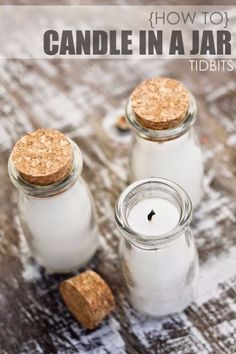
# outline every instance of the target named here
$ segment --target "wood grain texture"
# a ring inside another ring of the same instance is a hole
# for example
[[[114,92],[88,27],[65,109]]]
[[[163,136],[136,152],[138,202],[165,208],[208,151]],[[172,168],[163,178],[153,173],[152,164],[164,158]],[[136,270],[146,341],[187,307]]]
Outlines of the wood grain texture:
[[[188,61],[180,60],[56,60],[38,60],[32,61],[9,60],[0,62],[0,177],[1,182],[0,197],[0,354],[55,353],[66,354],[92,354],[154,353],[167,354],[172,353],[191,354],[236,354],[236,160],[236,72],[190,72]],[[143,80],[156,75],[170,76],[183,82],[196,97],[198,104],[198,113],[197,129],[204,152],[205,168],[204,190],[206,195],[195,214],[192,226],[200,257],[201,269],[199,292],[195,303],[183,313],[158,320],[148,319],[137,314],[126,302],[118,258],[118,236],[113,219],[113,207],[118,196],[128,183],[128,153],[131,136],[118,133],[114,127],[115,118],[123,111],[124,105],[133,87]],[[84,330],[71,316],[63,304],[58,289],[60,282],[69,276],[49,275],[37,266],[30,257],[20,225],[17,207],[17,192],[10,182],[7,173],[7,159],[14,142],[24,133],[40,127],[49,127],[62,130],[78,143],[84,155],[83,176],[89,184],[96,203],[101,249],[87,268],[91,267],[104,277],[114,292],[117,304],[117,310],[94,331]]]

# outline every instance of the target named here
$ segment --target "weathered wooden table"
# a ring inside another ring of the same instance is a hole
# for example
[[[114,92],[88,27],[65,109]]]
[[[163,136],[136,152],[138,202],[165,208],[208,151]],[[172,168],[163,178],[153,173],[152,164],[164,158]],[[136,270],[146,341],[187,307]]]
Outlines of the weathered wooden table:
[[[9,60],[0,62],[0,179],[1,183],[0,196],[0,354],[52,353],[69,354],[75,353],[94,354],[152,353],[211,354],[236,354],[236,118],[236,72],[190,72],[188,61],[126,60],[61,60],[55,61],[38,60],[32,61]],[[197,128],[204,151],[205,169],[204,187],[206,196],[194,214],[193,229],[200,257],[201,269],[199,289],[196,302],[183,313],[158,320],[148,319],[137,314],[126,302],[117,253],[119,236],[114,226],[113,210],[116,199],[128,182],[128,153],[130,134],[121,134],[113,127],[117,116],[123,112],[124,105],[132,88],[143,79],[157,75],[167,75],[183,81],[196,97],[199,109]],[[76,141],[82,149],[84,160],[83,176],[88,182],[96,203],[101,249],[89,265],[105,278],[114,292],[117,304],[116,311],[94,331],[86,331],[74,320],[65,307],[58,292],[58,284],[68,276],[50,275],[36,265],[30,257],[20,225],[17,209],[17,192],[8,179],[7,160],[13,144],[21,135],[39,127],[51,127],[63,131]]]

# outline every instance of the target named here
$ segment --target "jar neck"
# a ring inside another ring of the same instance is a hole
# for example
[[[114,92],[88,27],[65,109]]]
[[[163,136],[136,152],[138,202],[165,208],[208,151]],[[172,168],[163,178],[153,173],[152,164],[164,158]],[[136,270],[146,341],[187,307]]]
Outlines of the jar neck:
[[[33,197],[44,198],[54,196],[63,192],[70,188],[77,180],[81,174],[83,163],[82,155],[80,150],[77,144],[70,139],[69,140],[72,146],[73,156],[73,162],[71,171],[69,175],[63,180],[53,184],[49,185],[42,186],[29,183],[23,179],[19,172],[16,168],[12,160],[12,154],[10,155],[8,163],[8,171],[10,178],[12,182],[20,191]]]
[[[183,135],[190,130],[190,129],[194,124],[196,120],[196,112],[197,114],[196,102],[193,96],[190,93],[190,99],[189,108],[185,120],[181,124],[176,127],[171,129],[159,130],[150,129],[142,126],[136,118],[136,115],[132,108],[132,103],[130,97],[126,105],[125,112],[126,118],[135,134],[139,136],[144,139],[152,141],[157,141],[161,142],[170,140],[175,139]]]
[[[130,242],[140,248],[153,249],[164,247],[182,235],[184,231],[188,228],[192,217],[192,205],[188,195],[180,186],[169,180],[161,178],[147,178],[135,182],[128,186],[124,192],[120,196],[116,204],[115,211],[115,219],[122,236]],[[136,203],[148,198],[159,198],[168,200],[175,205],[179,213],[179,220],[176,226],[167,233],[153,236],[140,234],[133,230],[131,228],[128,221],[128,216],[130,211]]]
[[[139,135],[135,134],[133,137],[133,141],[139,145],[143,147],[150,148],[150,146],[154,150],[156,150],[157,144],[160,150],[161,148],[166,149],[167,145],[170,148],[175,148],[180,145],[185,145],[185,143],[192,139],[194,135],[193,132],[194,127],[190,127],[190,129],[183,134],[174,138],[170,139],[162,140],[155,140],[145,139]]]

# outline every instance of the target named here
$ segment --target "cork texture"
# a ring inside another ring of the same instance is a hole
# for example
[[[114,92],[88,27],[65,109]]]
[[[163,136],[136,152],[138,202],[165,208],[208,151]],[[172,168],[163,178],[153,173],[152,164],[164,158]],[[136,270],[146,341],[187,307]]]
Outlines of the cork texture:
[[[60,181],[67,177],[71,171],[73,158],[72,146],[71,146],[70,142],[63,133],[52,129],[38,129],[32,133],[26,134],[18,140],[13,149],[12,156],[12,160],[16,168],[19,172],[23,179],[30,183],[38,185],[49,185]]]
[[[174,128],[181,124],[185,119],[187,115],[189,104],[189,94],[187,89],[179,82],[173,79],[162,77],[157,77],[143,82],[135,88],[131,95],[131,100],[132,108],[136,116],[137,121],[144,127],[156,130],[162,130]]]
[[[74,316],[85,328],[94,329],[103,319],[106,316],[115,308],[115,303],[113,295],[110,289],[104,280],[96,273],[93,271],[89,270],[65,281],[60,285],[60,291],[65,303],[70,311]]]

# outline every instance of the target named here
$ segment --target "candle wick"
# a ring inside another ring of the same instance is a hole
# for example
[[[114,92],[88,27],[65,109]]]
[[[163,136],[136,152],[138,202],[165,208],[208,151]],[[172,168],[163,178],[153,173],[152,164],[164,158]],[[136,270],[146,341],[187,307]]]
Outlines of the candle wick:
[[[147,217],[149,221],[151,221],[153,216],[156,215],[155,211],[152,209],[150,213],[149,213]]]

